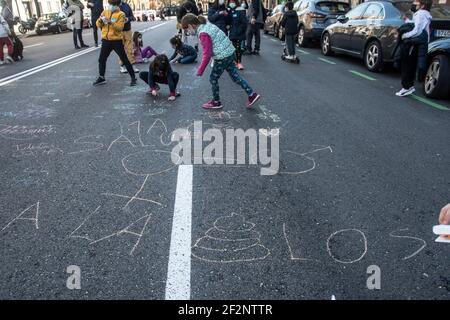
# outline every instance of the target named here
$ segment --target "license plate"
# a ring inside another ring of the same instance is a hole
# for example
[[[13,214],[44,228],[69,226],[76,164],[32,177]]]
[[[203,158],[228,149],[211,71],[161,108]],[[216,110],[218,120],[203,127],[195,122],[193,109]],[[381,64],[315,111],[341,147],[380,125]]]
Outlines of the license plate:
[[[435,35],[436,37],[440,37],[449,38],[450,36],[450,30],[435,30]]]
[[[40,30],[48,30],[48,28],[46,27],[41,27]]]

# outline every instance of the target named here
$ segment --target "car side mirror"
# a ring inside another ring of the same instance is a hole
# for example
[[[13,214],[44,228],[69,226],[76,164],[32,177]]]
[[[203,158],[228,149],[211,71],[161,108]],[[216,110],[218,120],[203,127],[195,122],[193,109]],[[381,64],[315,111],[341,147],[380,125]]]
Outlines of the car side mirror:
[[[337,17],[337,21],[339,21],[339,22],[344,24],[345,23],[350,19],[348,17],[344,15],[341,15]]]

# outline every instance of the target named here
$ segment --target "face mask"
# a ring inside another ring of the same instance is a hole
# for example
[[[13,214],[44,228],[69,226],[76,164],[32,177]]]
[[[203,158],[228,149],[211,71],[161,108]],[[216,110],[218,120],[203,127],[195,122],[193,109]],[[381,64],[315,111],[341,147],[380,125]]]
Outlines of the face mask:
[[[118,9],[118,6],[113,5],[109,5],[109,7],[110,11],[114,12],[115,11]]]
[[[223,5],[224,4],[224,0],[219,0],[219,5]]]
[[[229,6],[230,8],[234,9],[236,7],[236,3],[230,3]]]
[[[413,12],[416,12],[417,10],[417,5],[416,4],[412,4],[411,7],[411,9],[409,9]]]
[[[242,3],[241,6],[243,9],[246,9],[247,7],[245,3]]]

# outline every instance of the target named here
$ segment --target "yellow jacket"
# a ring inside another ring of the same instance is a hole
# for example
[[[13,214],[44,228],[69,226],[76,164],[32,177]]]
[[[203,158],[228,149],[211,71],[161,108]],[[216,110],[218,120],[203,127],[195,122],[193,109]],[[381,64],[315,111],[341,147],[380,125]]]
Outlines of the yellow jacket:
[[[97,27],[102,29],[102,39],[107,40],[113,41],[122,40],[123,35],[122,34],[125,22],[125,14],[121,11],[112,12],[109,10],[104,10],[101,15],[112,21],[106,25],[100,17],[96,22]]]

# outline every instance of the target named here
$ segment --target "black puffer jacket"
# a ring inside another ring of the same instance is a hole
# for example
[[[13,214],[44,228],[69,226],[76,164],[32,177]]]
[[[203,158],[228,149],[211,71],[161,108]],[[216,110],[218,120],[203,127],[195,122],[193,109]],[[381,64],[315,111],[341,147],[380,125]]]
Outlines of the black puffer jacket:
[[[290,10],[285,12],[281,21],[281,25],[285,30],[285,34],[288,35],[293,35],[297,34],[298,30],[299,19],[298,18],[297,12],[293,10]]]
[[[181,23],[181,19],[188,13],[193,13],[191,14],[197,15],[199,14],[198,7],[194,0],[187,0],[181,4],[177,12],[177,20],[180,24]]]

